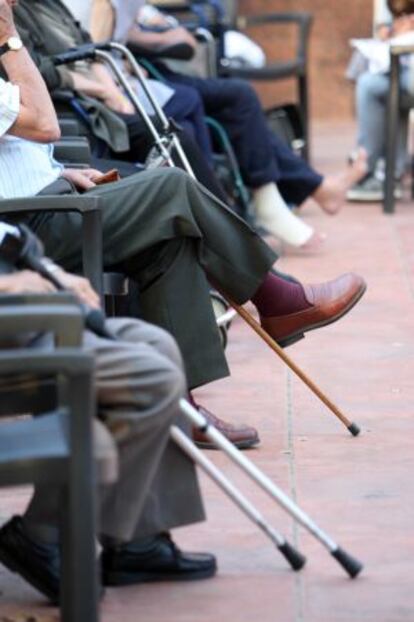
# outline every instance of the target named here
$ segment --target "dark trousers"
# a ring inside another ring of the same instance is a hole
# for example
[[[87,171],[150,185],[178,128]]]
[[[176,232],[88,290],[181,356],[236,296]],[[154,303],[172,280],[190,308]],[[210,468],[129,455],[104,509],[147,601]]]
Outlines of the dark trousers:
[[[140,305],[143,319],[163,327],[176,338],[182,354],[190,389],[227,375],[228,371],[209,297],[210,281],[238,303],[244,303],[256,292],[277,257],[250,228],[202,186],[178,169],[159,169],[133,175],[118,182],[94,188],[89,194],[100,197],[103,217],[103,246],[105,267],[123,272],[138,284],[140,291]],[[81,255],[80,215],[57,213],[44,218],[33,217],[29,223],[43,241],[46,253],[68,269],[79,270]],[[57,190],[51,187],[48,192],[53,195]]]
[[[288,203],[299,205],[315,192],[324,179],[298,156],[279,138],[269,130],[258,98],[252,87],[246,81],[234,79],[204,79],[173,73],[162,66],[162,71],[168,82],[173,87],[191,86],[198,94],[204,106],[206,114],[214,118],[222,124],[229,136],[236,154],[244,181],[250,188],[258,188],[270,182],[276,182],[282,195]],[[177,98],[182,97],[178,89]]]
[[[166,105],[163,110],[168,118],[173,118],[192,139],[199,147],[208,163],[212,166],[212,145],[209,131],[205,121],[205,112],[203,103],[198,93],[194,88],[183,85],[176,84],[174,87],[175,91],[174,95]]]

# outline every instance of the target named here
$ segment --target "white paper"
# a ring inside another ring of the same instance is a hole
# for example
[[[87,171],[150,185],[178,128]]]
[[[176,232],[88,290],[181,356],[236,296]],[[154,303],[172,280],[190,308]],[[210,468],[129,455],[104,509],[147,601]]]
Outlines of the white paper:
[[[360,52],[367,60],[369,64],[369,71],[374,74],[387,73],[390,69],[390,47],[393,45],[414,45],[414,32],[408,32],[385,41],[381,41],[377,39],[351,39],[350,43],[352,47]]]

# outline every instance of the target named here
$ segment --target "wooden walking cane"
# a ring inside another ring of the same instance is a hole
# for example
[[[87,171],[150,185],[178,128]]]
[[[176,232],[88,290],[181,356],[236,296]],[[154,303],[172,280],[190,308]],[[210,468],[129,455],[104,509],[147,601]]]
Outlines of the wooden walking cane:
[[[341,411],[319,388],[294,362],[284,351],[280,345],[268,334],[245,308],[231,300],[228,296],[225,296],[228,302],[243,319],[284,362],[308,387],[346,427],[353,436],[357,436],[361,433],[358,425],[350,421]]]

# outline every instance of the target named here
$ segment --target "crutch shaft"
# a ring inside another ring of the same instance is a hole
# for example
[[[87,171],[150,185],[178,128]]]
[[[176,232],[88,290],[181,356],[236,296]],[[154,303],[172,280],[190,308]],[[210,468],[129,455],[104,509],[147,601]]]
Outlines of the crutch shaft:
[[[166,116],[162,108],[153,94],[146,78],[139,64],[130,50],[126,46],[112,41],[109,45],[111,49],[120,52],[129,63],[139,82],[144,92],[151,104],[165,132],[170,134],[172,139],[172,143],[178,155],[185,170],[191,177],[195,179],[195,175],[181,144],[177,137],[171,129],[169,120]],[[128,90],[130,97],[136,106],[137,101],[137,97],[128,83]],[[168,161],[169,166],[174,166],[173,160]]]
[[[266,492],[298,522],[326,547],[332,555],[346,571],[351,578],[355,578],[361,571],[363,567],[360,562],[338,546],[325,532],[321,530],[307,514],[298,506],[240,451],[218,430],[212,426],[186,399],[180,399],[180,408],[194,426],[204,433],[217,447],[223,450],[232,461],[236,464],[258,485]]]
[[[179,446],[222,490],[239,508],[250,520],[254,522],[282,553],[289,562],[294,570],[298,570],[303,567],[306,562],[306,558],[298,551],[276,530],[266,521],[262,515],[253,505],[232,483],[194,444],[177,426],[172,426],[170,432],[171,437]]]
[[[221,448],[232,461],[240,466],[245,473],[284,508],[290,514],[307,529],[325,546],[331,551],[337,548],[336,543],[319,529],[301,509],[293,503],[287,495],[280,489],[259,469],[223,435],[213,426],[209,425],[205,418],[185,400],[181,400],[180,405],[181,409],[195,426],[203,431],[217,446]]]
[[[158,150],[169,166],[173,167],[174,163],[168,150],[163,142],[162,138],[153,123],[150,117],[145,110],[133,89],[112,57],[110,53],[100,50],[96,50],[96,57],[107,63],[124,88],[129,98],[146,125]]]
[[[285,363],[308,387],[347,428],[353,436],[357,436],[360,431],[359,427],[348,419],[342,412],[303,371],[284,351],[279,345],[260,325],[245,308],[226,297],[229,303],[236,311],[263,340]]]

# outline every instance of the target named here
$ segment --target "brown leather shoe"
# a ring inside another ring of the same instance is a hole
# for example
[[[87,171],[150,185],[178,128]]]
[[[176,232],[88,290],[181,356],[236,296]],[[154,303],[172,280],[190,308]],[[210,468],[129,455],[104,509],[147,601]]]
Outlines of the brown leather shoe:
[[[223,435],[239,449],[246,449],[257,445],[260,441],[258,433],[256,429],[252,427],[244,425],[237,426],[226,422],[220,419],[202,406],[198,405],[194,405],[200,413],[207,419],[209,423],[219,430]],[[192,435],[194,443],[199,447],[205,449],[217,449],[217,447],[209,440],[207,436],[196,428],[193,428]]]
[[[284,347],[292,344],[304,337],[304,333],[330,324],[336,321],[346,314],[357,303],[364,293],[367,286],[362,277],[352,273],[347,273],[332,281],[316,285],[303,285],[304,292],[307,300],[312,306],[300,312],[276,317],[261,317],[261,325],[271,337],[277,341],[280,346]]]

